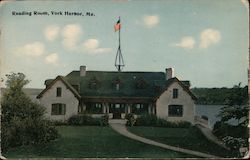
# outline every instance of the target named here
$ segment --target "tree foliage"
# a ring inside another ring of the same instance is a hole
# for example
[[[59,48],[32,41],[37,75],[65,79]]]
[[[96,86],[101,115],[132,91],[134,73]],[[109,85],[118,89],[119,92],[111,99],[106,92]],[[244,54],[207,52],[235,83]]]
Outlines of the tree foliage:
[[[7,79],[6,84],[7,88],[2,97],[1,106],[2,104],[2,147],[4,152],[9,148],[24,145],[45,143],[58,137],[58,133],[54,126],[50,122],[44,118],[45,108],[37,103],[32,102],[30,98],[21,90],[25,85],[29,83],[29,80],[27,80],[25,75],[21,73],[10,73],[12,74],[6,75]]]
[[[227,147],[228,147],[232,150],[234,150],[238,151],[240,147],[245,146],[247,145],[248,133],[247,134],[248,113],[249,109],[247,104],[248,100],[247,87],[241,88],[239,82],[239,85],[235,85],[231,90],[231,92],[229,95],[226,103],[227,105],[221,109],[218,115],[221,119],[220,121],[216,122],[213,129],[213,133],[224,141]],[[233,119],[237,120],[238,124],[236,126],[234,125],[229,124],[228,121]]]
[[[232,91],[229,97],[228,98],[227,105],[221,109],[218,115],[221,119],[222,122],[226,122],[232,119],[236,119],[238,121],[238,125],[247,125],[248,119],[247,121],[248,109],[247,101],[248,99],[247,94],[247,90],[243,90],[246,92],[242,92],[242,88],[240,87],[240,83],[239,85],[235,85],[232,89]],[[247,88],[246,86],[245,88]]]

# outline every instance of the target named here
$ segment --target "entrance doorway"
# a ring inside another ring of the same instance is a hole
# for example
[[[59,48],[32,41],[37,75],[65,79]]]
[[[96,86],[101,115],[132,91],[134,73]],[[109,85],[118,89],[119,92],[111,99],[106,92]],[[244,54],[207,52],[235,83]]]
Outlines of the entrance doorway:
[[[122,118],[121,115],[123,113],[125,113],[125,106],[126,105],[117,103],[115,104],[110,104],[110,113],[114,114],[113,115],[113,119],[121,119]]]

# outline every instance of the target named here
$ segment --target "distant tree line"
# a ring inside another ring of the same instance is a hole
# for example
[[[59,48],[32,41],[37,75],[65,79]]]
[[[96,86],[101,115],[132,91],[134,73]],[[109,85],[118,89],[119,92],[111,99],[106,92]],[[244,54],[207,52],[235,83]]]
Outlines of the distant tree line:
[[[197,104],[208,105],[227,105],[231,103],[232,95],[232,93],[237,92],[237,93],[245,105],[247,103],[248,99],[248,86],[242,87],[235,86],[231,88],[221,87],[223,88],[195,88],[191,89],[198,99],[197,102]]]

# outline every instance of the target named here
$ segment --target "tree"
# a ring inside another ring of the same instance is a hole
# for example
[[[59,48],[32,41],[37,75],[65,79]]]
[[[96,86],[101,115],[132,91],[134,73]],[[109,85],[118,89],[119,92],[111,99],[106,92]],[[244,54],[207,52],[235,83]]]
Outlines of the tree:
[[[247,117],[249,108],[248,110],[247,100],[248,102],[247,86],[243,88],[240,87],[240,82],[239,85],[235,85],[232,89],[231,93],[228,98],[227,101],[227,105],[221,109],[218,115],[221,119],[221,121],[225,123],[232,119],[236,119],[238,121],[238,125],[247,125],[248,120]]]
[[[247,106],[248,100],[248,90],[247,86],[243,88],[240,87],[240,82],[239,85],[236,85],[232,88],[227,100],[227,105],[221,109],[218,115],[221,119],[221,121],[216,122],[213,129],[213,133],[217,136],[223,140],[227,147],[228,147],[236,152],[238,152],[240,147],[245,147],[248,143],[247,144],[248,135],[247,131],[248,115],[248,104]],[[236,119],[238,123],[236,124],[238,125],[232,125],[227,122],[232,119]]]
[[[36,103],[32,102],[30,98],[22,91],[23,87],[29,83],[29,81],[23,73],[12,73],[5,76],[7,77],[6,86],[7,88],[2,98],[1,104],[2,106],[2,147],[4,152],[9,148],[23,145],[34,144],[39,144],[48,142],[57,138],[58,137],[58,133],[54,126],[44,117],[45,109],[44,107]]]

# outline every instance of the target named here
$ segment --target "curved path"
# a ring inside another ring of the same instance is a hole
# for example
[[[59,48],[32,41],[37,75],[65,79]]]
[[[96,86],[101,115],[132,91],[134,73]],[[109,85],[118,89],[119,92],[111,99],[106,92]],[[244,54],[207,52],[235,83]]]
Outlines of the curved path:
[[[125,125],[124,121],[122,121],[110,120],[109,124],[115,131],[122,135],[134,140],[142,142],[146,144],[157,146],[162,148],[175,151],[193,155],[200,157],[213,158],[218,158],[220,157],[216,156],[200,152],[187,149],[185,149],[161,143],[136,135],[128,131]]]

